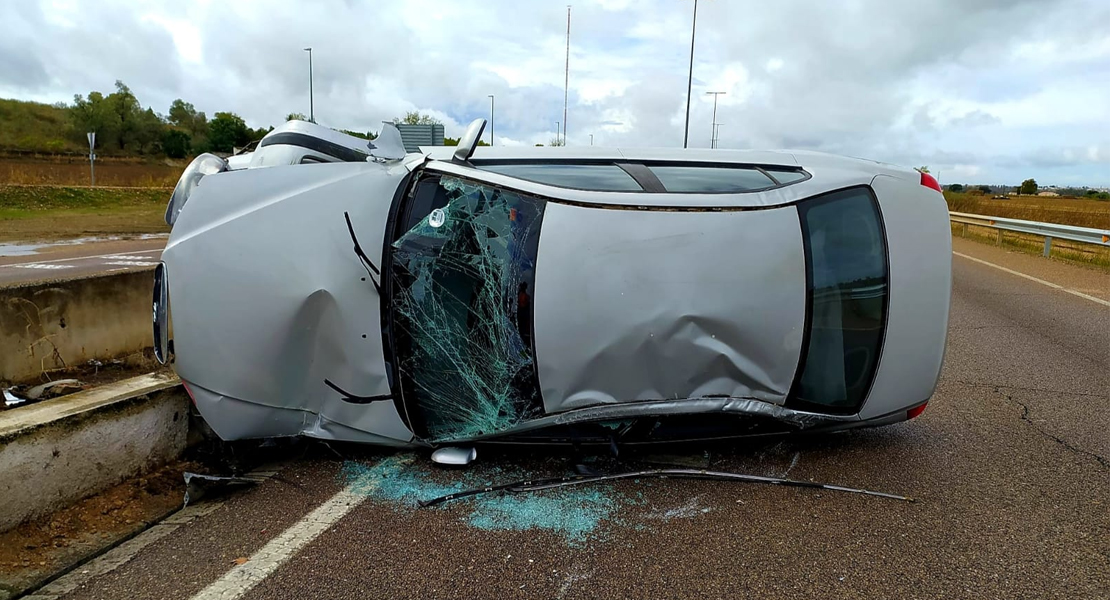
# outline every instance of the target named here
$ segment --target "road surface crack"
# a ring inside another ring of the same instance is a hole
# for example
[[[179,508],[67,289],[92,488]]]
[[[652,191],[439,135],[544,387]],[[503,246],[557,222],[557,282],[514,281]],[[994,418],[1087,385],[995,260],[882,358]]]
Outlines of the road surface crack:
[[[1044,429],[1030,418],[1030,409],[1028,405],[1008,394],[1003,393],[997,386],[993,390],[999,395],[1022,409],[1021,419],[1027,423],[1043,436],[1054,441],[1063,447],[1074,453],[1088,456],[1095,459],[1103,468],[1110,468],[1110,460],[1099,454],[1078,447],[1066,440]]]
[[[1042,392],[1054,394],[1074,396],[1086,396],[1098,398],[1110,399],[1110,394],[1101,394],[1073,391],[1062,389],[1053,389],[1034,387],[1007,385],[988,383],[979,383],[961,380],[955,380],[956,383],[973,387],[989,387],[995,392],[1001,394],[1001,389],[1035,392]]]

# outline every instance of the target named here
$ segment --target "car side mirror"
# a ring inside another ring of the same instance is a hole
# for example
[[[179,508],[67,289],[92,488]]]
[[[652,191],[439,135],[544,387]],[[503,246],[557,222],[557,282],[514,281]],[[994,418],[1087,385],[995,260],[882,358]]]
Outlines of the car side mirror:
[[[457,163],[467,163],[473,154],[482,135],[486,124],[486,120],[480,118],[471,122],[461,139],[453,155],[453,161]]]

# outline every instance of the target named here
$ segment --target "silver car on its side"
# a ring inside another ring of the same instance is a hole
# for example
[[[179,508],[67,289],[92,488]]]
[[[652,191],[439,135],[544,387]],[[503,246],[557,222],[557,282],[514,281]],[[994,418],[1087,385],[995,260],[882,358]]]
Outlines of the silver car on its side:
[[[207,423],[222,439],[298,436],[402,446],[435,446],[491,441],[544,443],[607,440],[636,443],[832,430],[894,423],[918,416],[934,392],[944,355],[951,286],[951,245],[946,204],[933,177],[915,170],[813,152],[595,148],[475,148],[485,123],[477,120],[458,145],[405,153],[395,127],[369,143],[310,123],[292,122],[268,134],[253,153],[228,161],[203,154],[185,171],[166,212],[173,229],[156,275],[154,316],[158,357],[173,364]]]

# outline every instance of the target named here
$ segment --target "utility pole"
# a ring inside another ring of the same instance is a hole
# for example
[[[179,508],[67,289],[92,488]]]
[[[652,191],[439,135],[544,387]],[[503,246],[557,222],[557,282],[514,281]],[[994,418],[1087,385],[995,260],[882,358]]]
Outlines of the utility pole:
[[[309,60],[310,86],[310,122],[315,123],[314,116],[313,82],[312,52],[311,46],[303,49],[308,52]]]
[[[487,95],[491,101],[491,106],[490,129],[490,146],[493,147],[494,143],[494,94]]]
[[[571,5],[567,5],[567,22],[566,45],[565,79],[564,96],[564,117],[562,122],[563,132],[563,142],[565,146],[566,135],[567,111],[569,92],[569,48],[571,21]]]
[[[694,58],[694,47],[696,27],[697,0],[694,0],[691,39],[690,62],[688,80],[688,95],[687,99],[683,149],[688,147],[688,140],[689,118],[691,101],[692,85],[692,70]]]
[[[556,126],[556,144],[554,145],[558,146],[562,145],[560,142],[560,127],[561,123],[558,121],[555,122]]]
[[[705,94],[714,96],[713,112],[711,134],[711,148],[716,148],[716,124],[715,117],[716,113],[718,96],[722,94],[726,94],[728,92],[720,91],[709,91]]]

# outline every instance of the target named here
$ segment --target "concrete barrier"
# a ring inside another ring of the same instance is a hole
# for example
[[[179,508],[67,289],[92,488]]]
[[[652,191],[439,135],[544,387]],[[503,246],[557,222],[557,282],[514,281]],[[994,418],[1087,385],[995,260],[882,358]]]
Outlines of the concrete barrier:
[[[42,372],[83,364],[92,359],[110,359],[137,352],[152,345],[152,301],[153,271],[148,269],[42,283],[0,288],[0,380],[17,382],[37,378]]]
[[[0,532],[27,520],[45,515],[119,483],[128,478],[153,469],[181,455],[187,443],[189,400],[177,377],[166,374],[150,374],[18,409],[0,412],[0,478],[4,490],[0,494]]]

